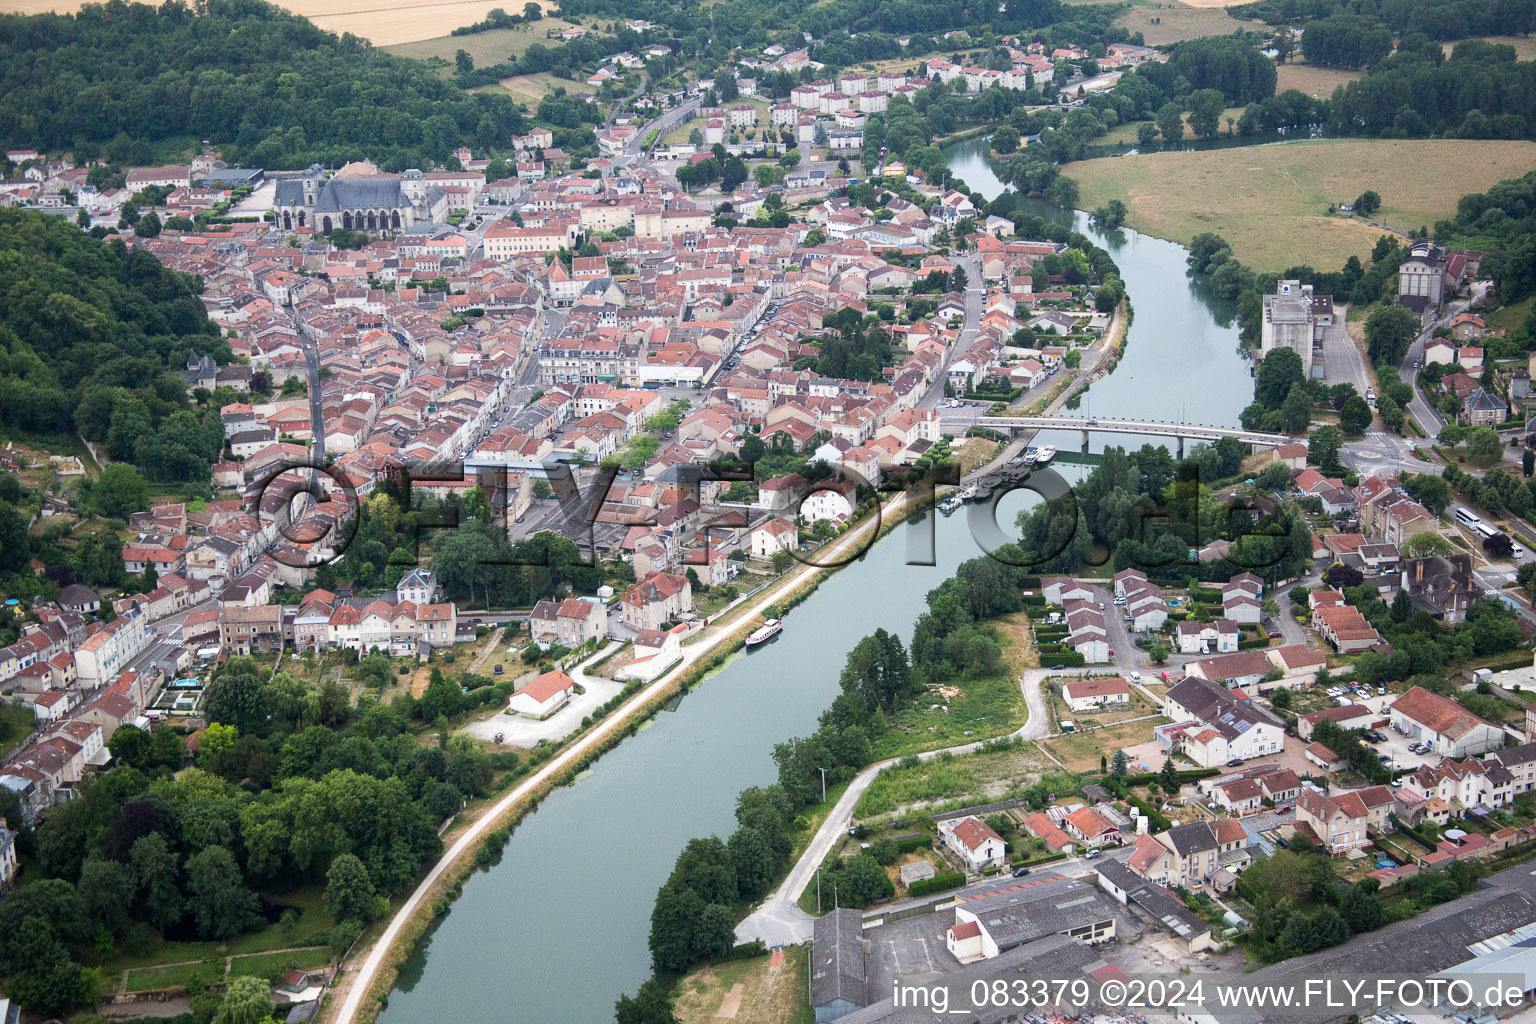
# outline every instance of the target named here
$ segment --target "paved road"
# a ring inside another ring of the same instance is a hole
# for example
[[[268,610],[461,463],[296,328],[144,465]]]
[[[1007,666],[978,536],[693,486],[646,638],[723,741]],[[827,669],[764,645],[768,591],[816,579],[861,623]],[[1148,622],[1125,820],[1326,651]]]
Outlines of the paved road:
[[[619,709],[548,761],[543,768],[506,793],[475,820],[442,856],[389,921],[387,927],[356,968],[339,976],[338,988],[332,992],[341,1002],[333,1024],[354,1024],[362,1002],[402,932],[451,865],[468,855],[513,807],[559,777],[585,757],[628,727],[639,710],[663,695],[678,674],[704,658],[725,641],[739,625],[764,612],[802,582],[813,569],[797,569],[761,592],[745,616],[725,627],[704,627],[699,640],[684,647],[680,663],[638,693]],[[834,559],[864,542],[883,519],[871,518],[833,543],[827,552]],[[1037,693],[1031,704],[1031,726],[1038,721],[1044,726],[1043,701]],[[885,509],[886,516],[900,512],[906,499],[902,496]]]
[[[1333,325],[1324,329],[1323,344],[1326,383],[1332,384],[1348,383],[1353,385],[1360,395],[1364,396],[1372,383],[1368,377],[1365,358],[1348,332],[1347,325],[1348,305],[1336,306]]]
[[[737,926],[736,936],[738,943],[761,939],[769,946],[803,943],[811,938],[814,919],[799,908],[797,903],[835,843],[850,827],[853,809],[862,795],[880,772],[900,761],[894,758],[872,764],[858,774],[832,809],[807,848],[781,885],[751,914]],[[1020,681],[1029,711],[1029,718],[1024,726],[1010,735],[1032,740],[1049,735],[1049,719],[1041,682],[1052,674],[1048,669],[1026,671]],[[987,741],[983,740],[917,755],[923,761],[931,760],[945,754],[962,754],[976,751]]]
[[[943,400],[948,367],[965,354],[976,339],[985,310],[986,290],[978,258],[975,254],[951,257],[951,266],[964,270],[967,280],[965,297],[966,309],[961,330],[954,345],[950,346],[942,366],[927,392],[918,403],[921,407],[934,408]]]

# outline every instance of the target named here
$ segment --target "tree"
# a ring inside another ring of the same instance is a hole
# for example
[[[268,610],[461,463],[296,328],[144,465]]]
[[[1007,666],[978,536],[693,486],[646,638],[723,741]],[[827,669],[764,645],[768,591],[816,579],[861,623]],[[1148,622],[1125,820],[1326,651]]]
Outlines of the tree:
[[[1175,102],[1170,101],[1159,108],[1156,114],[1156,122],[1166,144],[1178,144],[1182,139],[1184,130],[1183,113],[1179,105]]]
[[[1503,448],[1498,434],[1491,426],[1480,426],[1469,429],[1467,436],[1467,458],[1475,465],[1486,468],[1498,465],[1502,459]]]
[[[1423,531],[1414,535],[1404,542],[1402,552],[1405,557],[1414,558],[1428,557],[1434,555],[1450,555],[1454,549],[1446,540],[1437,533],[1430,531]]]
[[[1347,400],[1339,412],[1339,428],[1346,433],[1361,434],[1373,421],[1372,411],[1364,398],[1357,395]]]
[[[772,564],[775,572],[781,574],[787,571],[793,563],[794,559],[791,553],[786,550],[781,549],[774,552],[771,558]]]
[[[147,767],[151,756],[152,742],[149,734],[130,724],[117,727],[107,745],[114,759],[121,764],[137,768]]]
[[[1293,385],[1280,410],[1282,427],[1283,432],[1294,435],[1304,433],[1310,423],[1312,403],[1310,395],[1302,384]]]
[[[1117,749],[1111,760],[1110,773],[1113,778],[1122,778],[1127,774],[1129,759],[1124,751]]]
[[[1208,88],[1197,90],[1185,99],[1190,111],[1189,119],[1191,130],[1196,137],[1204,139],[1211,138],[1218,134],[1221,115],[1226,105],[1224,97],[1220,90]]]
[[[1384,363],[1395,366],[1402,361],[1419,330],[1419,321],[1408,308],[1394,304],[1377,308],[1367,318],[1364,330],[1367,342],[1368,355],[1372,362],[1378,364]]]
[[[1260,363],[1255,376],[1255,401],[1266,410],[1276,410],[1280,408],[1295,386],[1304,382],[1300,355],[1288,347],[1279,347],[1266,354]]]
[[[102,515],[126,519],[130,514],[148,508],[148,484],[131,465],[116,463],[103,469],[98,479],[91,487],[91,503]]]
[[[533,497],[537,500],[545,500],[552,496],[553,492],[551,487],[547,480],[540,478],[534,481],[533,488]]]
[[[271,1018],[273,1007],[270,997],[271,987],[265,978],[253,976],[237,976],[229,980],[224,999],[213,1019],[213,1024],[263,1024]]]
[[[1366,190],[1354,201],[1354,209],[1357,214],[1363,217],[1368,217],[1375,213],[1380,207],[1381,203],[1380,195],[1373,190]]]
[[[1005,122],[994,130],[992,138],[992,149],[1000,154],[1007,155],[1017,152],[1020,140],[1020,136],[1018,130]]]
[[[455,62],[457,75],[466,76],[472,73],[475,68],[475,63],[472,56],[465,49],[458,49],[455,54]]]
[[[910,691],[912,680],[906,651],[900,637],[882,628],[861,640],[849,654],[840,678],[840,686],[844,694],[856,699],[866,711],[892,711],[897,699]]]
[[[148,211],[133,224],[135,234],[141,237],[148,238],[156,237],[161,233],[162,225],[158,215],[153,211]]]
[[[235,726],[242,734],[265,733],[268,723],[268,706],[264,688],[254,671],[254,662],[244,659],[249,665],[236,666],[234,662],[226,663],[225,669],[217,675],[207,688],[204,707],[207,720]]]
[[[1337,473],[1340,469],[1339,454],[1342,448],[1343,438],[1339,428],[1330,424],[1324,424],[1315,428],[1310,432],[1308,440],[1309,452],[1309,461],[1315,462],[1323,473]]]
[[[748,434],[742,441],[738,450],[738,460],[747,464],[754,464],[763,458],[766,453],[766,447],[761,438],[754,434]]]
[[[1176,796],[1180,788],[1177,770],[1170,757],[1166,757],[1160,770],[1159,780],[1162,788],[1170,797]]]
[[[1374,886],[1362,882],[1352,885],[1346,886],[1340,905],[1340,913],[1351,932],[1356,933],[1374,930],[1384,924],[1385,916],[1381,902]]]
[[[1389,430],[1399,434],[1405,425],[1405,415],[1401,406],[1391,396],[1383,394],[1378,400],[1377,411],[1381,418],[1383,425]]]
[[[127,866],[117,861],[98,857],[92,857],[85,860],[82,867],[78,889],[82,908],[89,919],[104,927],[114,935],[121,935],[128,928],[129,916],[137,886],[133,873]]]
[[[1157,126],[1151,121],[1144,121],[1138,126],[1137,133],[1138,148],[1145,150],[1149,149],[1156,144],[1157,136]]]
[[[345,853],[333,858],[326,875],[325,901],[334,921],[356,920],[363,924],[371,922],[377,916],[376,899],[373,883],[363,863],[353,854]]]
[[[191,900],[190,905],[200,937],[207,939],[229,939],[259,924],[262,920],[257,895],[246,887],[236,860],[226,847],[210,846],[188,859],[186,867]]]
[[[651,977],[643,983],[632,1000],[628,995],[622,995],[615,1005],[615,1024],[679,1024],[665,989],[657,979]]]
[[[164,836],[156,832],[140,837],[132,846],[130,859],[139,887],[139,900],[150,923],[163,932],[178,923],[185,914],[185,901],[179,883],[178,857],[168,847]]]
[[[1162,665],[1166,663],[1170,653],[1168,645],[1160,643],[1154,643],[1149,650],[1149,658],[1154,665]]]

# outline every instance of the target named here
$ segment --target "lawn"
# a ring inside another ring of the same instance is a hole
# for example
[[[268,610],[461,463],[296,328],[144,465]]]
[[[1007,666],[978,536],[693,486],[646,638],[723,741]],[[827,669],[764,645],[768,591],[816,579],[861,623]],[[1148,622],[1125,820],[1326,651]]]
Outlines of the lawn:
[[[1328,99],[1336,87],[1362,77],[1362,72],[1330,68],[1300,63],[1290,62],[1278,66],[1276,94],[1293,89],[1299,90],[1317,99]]]
[[[329,947],[323,947],[234,958],[229,973],[230,977],[243,976],[252,976],[275,979],[288,969],[311,969],[328,964],[333,960]]]
[[[1536,297],[1529,297],[1519,302],[1502,308],[1489,313],[1483,314],[1484,320],[1492,326],[1499,327],[1508,330],[1521,325],[1532,312]]]
[[[812,1024],[814,1015],[810,1006],[807,977],[808,946],[787,947],[767,956],[700,968],[680,980],[675,993],[675,1013],[681,1024],[701,1024],[730,1018],[742,1024]]]
[[[264,953],[274,950],[317,945],[324,941],[334,923],[324,905],[322,885],[273,896],[276,903],[297,908],[302,912],[296,924],[288,929],[276,924],[245,934],[227,942],[188,942],[160,941],[151,952],[141,955],[121,954],[99,965],[110,976],[115,976],[124,970],[138,972],[158,965],[207,960],[232,955]]]
[[[224,960],[210,960],[199,963],[131,971],[127,977],[126,991],[132,992],[162,989],[187,985],[195,977],[200,977],[207,982],[219,981],[224,975]]]
[[[1141,32],[1147,45],[1152,46],[1180,42],[1209,35],[1230,35],[1240,28],[1257,31],[1263,28],[1262,22],[1235,19],[1227,14],[1221,5],[1191,6],[1164,6],[1159,7],[1147,6],[1135,6],[1115,23],[1134,33]]]
[[[487,66],[503,62],[510,56],[521,57],[534,42],[550,48],[564,45],[558,34],[574,24],[562,18],[546,18],[536,22],[508,29],[494,29],[483,32],[459,36],[445,35],[383,47],[390,53],[424,60],[435,56],[452,64],[459,49],[463,49],[474,59],[476,66]]]
[[[21,742],[33,729],[36,721],[32,712],[27,708],[11,704],[0,704],[0,755],[7,755],[13,747]]]
[[[1115,750],[1132,747],[1150,740],[1156,727],[1168,723],[1170,719],[1160,718],[1069,734],[1049,740],[1042,744],[1064,764],[1069,771],[1082,772],[1099,770],[1101,756],[1110,757]]]
[[[1460,195],[1484,191],[1498,181],[1523,174],[1536,165],[1536,144],[1520,141],[1427,140],[1324,140],[1260,145],[1212,151],[1157,153],[1074,162],[1063,171],[1080,183],[1080,207],[1090,210],[1115,197],[1131,204],[1130,227],[1184,243],[1200,232],[1220,233],[1232,246],[1238,258],[1257,269],[1275,271],[1303,263],[1334,270],[1351,254],[1365,259],[1382,231],[1356,219],[1327,215],[1328,204],[1350,201],[1369,188],[1383,197],[1378,219],[1404,228],[1416,228],[1452,214]],[[1445,168],[1458,168],[1454,187],[1445,186]]]
[[[912,765],[896,765],[878,774],[856,804],[853,815],[858,819],[882,815],[918,804],[927,804],[964,798],[973,803],[992,802],[1009,790],[1031,785],[1046,770],[1054,768],[1032,743],[1007,750],[937,758]]]

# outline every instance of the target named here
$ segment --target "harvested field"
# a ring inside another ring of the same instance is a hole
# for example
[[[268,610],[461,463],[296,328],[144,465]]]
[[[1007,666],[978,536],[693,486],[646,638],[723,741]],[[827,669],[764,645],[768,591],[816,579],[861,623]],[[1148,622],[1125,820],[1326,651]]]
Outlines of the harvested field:
[[[1498,181],[1524,174],[1536,166],[1536,144],[1520,141],[1428,140],[1325,140],[1257,145],[1219,150],[1157,153],[1082,161],[1067,165],[1062,173],[1079,180],[1081,208],[1092,209],[1116,197],[1133,207],[1128,226],[1185,244],[1200,231],[1221,234],[1243,261],[1260,270],[1279,270],[1301,263],[1334,269],[1351,254],[1365,258],[1382,231],[1360,220],[1327,215],[1328,205],[1352,200],[1367,188],[1378,190],[1383,204],[1375,219],[1406,230],[1429,224],[1453,213],[1460,195],[1482,191]],[[1455,187],[1444,185],[1448,168],[1458,170]]]

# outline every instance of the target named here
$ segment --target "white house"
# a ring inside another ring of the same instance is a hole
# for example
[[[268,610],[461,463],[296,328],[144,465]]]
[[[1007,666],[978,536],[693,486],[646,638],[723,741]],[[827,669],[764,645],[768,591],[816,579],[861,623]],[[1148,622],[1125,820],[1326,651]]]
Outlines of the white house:
[[[1130,685],[1124,677],[1111,677],[1071,681],[1063,685],[1062,695],[1073,712],[1086,712],[1105,708],[1128,707],[1131,700]]]
[[[434,574],[429,569],[417,568],[409,571],[403,575],[396,587],[397,599],[419,605],[434,603],[438,590]]]
[[[750,535],[751,554],[755,558],[769,561],[778,550],[794,551],[798,538],[798,529],[793,521],[785,517],[776,517],[763,523],[753,530]]]
[[[808,523],[824,519],[833,520],[851,517],[856,507],[856,484],[850,480],[837,482],[829,481],[818,484],[802,501],[799,512]]]
[[[633,640],[633,659],[620,673],[626,678],[650,682],[681,658],[680,641],[677,632],[657,630],[642,630]]]
[[[971,872],[978,873],[988,867],[1005,863],[1005,842],[996,832],[974,815],[939,822],[939,828],[943,843],[959,855]]]
[[[574,681],[562,671],[552,670],[540,675],[510,695],[508,707],[510,712],[536,718],[547,717],[566,703],[574,694]]]

